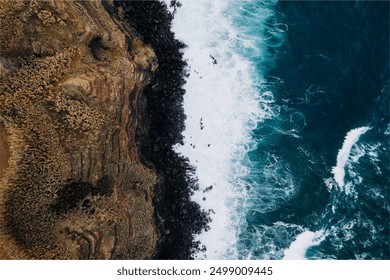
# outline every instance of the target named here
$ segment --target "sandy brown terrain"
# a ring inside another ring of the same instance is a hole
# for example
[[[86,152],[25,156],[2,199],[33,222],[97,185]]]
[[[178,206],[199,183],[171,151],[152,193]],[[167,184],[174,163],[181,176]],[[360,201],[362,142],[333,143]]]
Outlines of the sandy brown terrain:
[[[5,128],[3,124],[1,122],[0,125],[0,179],[1,181],[5,173],[5,170],[8,166],[8,160],[10,156],[8,142]]]
[[[143,259],[154,256],[159,235],[154,223],[154,211],[152,203],[153,189],[157,179],[155,173],[140,162],[135,138],[141,116],[143,89],[150,81],[157,66],[157,60],[152,49],[143,43],[131,27],[109,16],[99,1],[0,1],[0,222],[0,259]]]

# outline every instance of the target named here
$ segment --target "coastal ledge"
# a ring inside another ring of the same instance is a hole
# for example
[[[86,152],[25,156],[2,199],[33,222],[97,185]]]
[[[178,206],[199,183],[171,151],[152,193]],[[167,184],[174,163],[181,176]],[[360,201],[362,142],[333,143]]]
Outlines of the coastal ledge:
[[[190,259],[200,247],[194,240],[194,235],[207,227],[208,217],[190,198],[192,190],[196,189],[196,182],[189,178],[189,173],[193,172],[187,161],[173,151],[172,146],[182,140],[181,132],[184,128],[184,115],[182,105],[185,65],[181,53],[183,45],[175,39],[170,29],[172,16],[162,2],[94,1],[38,1],[11,0],[0,2],[0,34],[3,39],[0,43],[0,232],[0,259]]]
[[[197,181],[192,178],[195,171],[186,158],[178,154],[173,150],[173,146],[183,141],[182,132],[185,127],[184,122],[186,117],[184,113],[183,102],[185,78],[187,74],[187,64],[183,58],[184,44],[176,39],[171,29],[173,15],[168,10],[166,5],[159,1],[115,1],[112,13],[123,21],[129,22],[140,35],[144,42],[153,49],[157,57],[159,65],[154,75],[152,82],[146,86],[144,95],[145,109],[137,135],[137,142],[141,150],[141,154],[144,164],[155,170],[160,178],[155,188],[154,204],[155,208],[156,224],[160,232],[160,236],[155,259],[192,259],[197,252],[206,250],[200,243],[195,241],[194,236],[207,229],[210,218],[207,212],[201,209],[199,205],[191,200],[192,192],[198,189]],[[180,3],[171,0],[171,4],[175,10],[180,7]]]

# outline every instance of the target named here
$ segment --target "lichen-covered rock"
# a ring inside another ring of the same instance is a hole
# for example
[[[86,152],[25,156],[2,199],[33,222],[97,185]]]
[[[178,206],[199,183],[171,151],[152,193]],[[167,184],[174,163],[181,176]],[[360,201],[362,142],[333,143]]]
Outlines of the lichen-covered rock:
[[[135,137],[141,115],[140,108],[144,108],[141,95],[157,67],[157,59],[152,49],[143,43],[131,27],[110,17],[99,1],[0,1],[0,128],[0,259],[142,259],[154,257],[158,237],[158,232],[154,223],[154,211],[152,203],[153,189],[157,179],[156,174],[141,163]]]

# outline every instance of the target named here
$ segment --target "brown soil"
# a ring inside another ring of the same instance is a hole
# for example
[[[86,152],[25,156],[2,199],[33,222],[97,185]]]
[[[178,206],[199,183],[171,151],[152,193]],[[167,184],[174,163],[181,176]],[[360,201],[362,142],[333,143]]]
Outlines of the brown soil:
[[[111,18],[106,12],[100,1],[0,1],[0,124],[0,157],[0,259],[148,259],[154,256],[159,235],[154,222],[153,191],[157,178],[154,172],[141,164],[135,138],[140,122],[143,90],[150,81],[157,66],[157,60],[152,49],[143,43],[131,27]]]
[[[5,127],[0,121],[0,181],[2,180],[5,173],[5,171],[8,166],[8,161],[10,156],[10,152]]]

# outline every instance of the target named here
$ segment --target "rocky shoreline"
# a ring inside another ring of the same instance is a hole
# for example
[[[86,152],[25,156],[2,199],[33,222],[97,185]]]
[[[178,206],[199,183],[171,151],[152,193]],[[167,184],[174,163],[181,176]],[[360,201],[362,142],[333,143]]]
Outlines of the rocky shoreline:
[[[182,53],[186,45],[175,39],[171,29],[172,15],[164,4],[158,1],[115,1],[116,8],[113,12],[117,14],[119,7],[124,12],[123,16],[140,34],[144,42],[152,47],[157,57],[159,66],[151,83],[146,87],[144,96],[146,100],[145,113],[143,119],[143,127],[148,129],[138,131],[138,143],[141,148],[141,154],[146,164],[151,163],[159,176],[160,180],[155,189],[154,203],[156,216],[156,221],[160,234],[160,239],[155,259],[191,259],[193,254],[200,250],[205,250],[194,239],[194,235],[199,233],[206,228],[209,220],[208,214],[199,208],[201,207],[190,199],[191,193],[198,188],[197,183],[188,176],[194,171],[187,160],[173,151],[172,147],[176,144],[182,142],[182,132],[184,128],[185,115],[182,106],[184,91],[182,87],[185,83],[186,69],[187,63],[183,60]],[[171,3],[176,6],[176,0]]]
[[[0,42],[0,224],[0,259],[191,259],[193,253],[201,249],[192,236],[207,227],[208,217],[189,197],[197,185],[188,175],[193,171],[187,161],[172,150],[172,146],[181,142],[185,116],[182,107],[184,78],[186,65],[182,58],[183,44],[177,41],[170,30],[172,16],[161,2],[97,1],[35,1],[13,0],[0,2],[0,36],[5,39]]]

